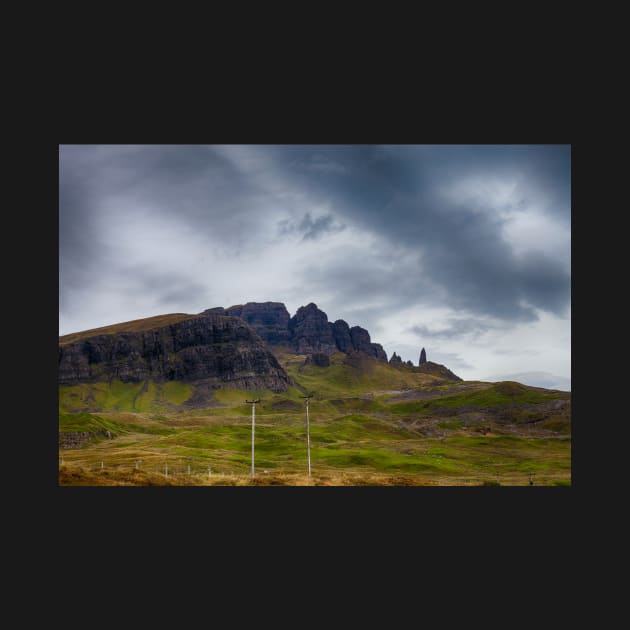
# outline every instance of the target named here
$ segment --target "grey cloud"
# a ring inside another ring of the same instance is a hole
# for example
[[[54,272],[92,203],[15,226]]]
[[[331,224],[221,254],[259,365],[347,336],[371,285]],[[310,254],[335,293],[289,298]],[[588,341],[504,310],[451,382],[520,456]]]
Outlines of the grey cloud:
[[[455,353],[436,351],[431,351],[431,349],[427,349],[427,359],[433,362],[451,367],[455,369],[473,370],[474,366],[462,358],[459,354]],[[415,363],[419,360],[416,358]]]
[[[210,297],[205,286],[180,273],[170,272],[158,272],[145,265],[136,265],[134,266],[121,267],[120,274],[130,280],[128,286],[119,290],[130,295],[134,295],[143,292],[152,296],[158,304],[173,306],[177,311],[178,305],[196,303],[202,305],[210,303]]]
[[[287,156],[275,149],[276,160],[287,160],[287,167],[298,184],[312,196],[323,201],[334,199],[337,212],[354,223],[408,250],[422,252],[423,268],[432,281],[446,289],[448,302],[452,307],[515,321],[531,321],[536,319],[535,308],[563,315],[569,303],[570,276],[564,265],[557,261],[518,257],[502,236],[503,221],[498,215],[478,213],[479,209],[443,197],[439,193],[467,176],[489,174],[493,177],[516,178],[521,197],[514,202],[519,208],[528,203],[528,195],[546,200],[544,207],[570,222],[570,164],[568,147],[525,146],[435,147],[329,147],[333,159],[347,169],[342,178],[338,173],[314,172],[308,168],[308,152],[303,149],[288,149]],[[320,154],[326,149],[318,147]]]
[[[184,146],[62,145],[59,151],[59,230],[60,302],[65,309],[76,307],[72,299],[78,290],[87,290],[115,273],[104,261],[115,257],[115,239],[107,241],[102,232],[102,225],[109,225],[112,233],[125,231],[129,223],[146,211],[154,218],[164,217],[173,218],[226,249],[236,250],[246,242],[256,245],[257,240],[251,236],[258,233],[266,218],[260,209],[269,206],[274,196],[243,173],[215,147],[199,146]]]
[[[337,173],[346,173],[347,171],[345,166],[321,154],[315,153],[311,158],[306,167],[311,171],[319,171]]]
[[[419,338],[446,339],[458,338],[467,335],[478,336],[488,331],[496,328],[496,324],[492,324],[471,318],[458,319],[450,318],[447,321],[447,327],[436,330],[431,329],[425,325],[416,325],[411,327],[410,332],[415,333]]]
[[[342,231],[346,228],[346,224],[341,224],[336,221],[332,214],[327,214],[313,219],[310,212],[307,212],[299,223],[291,219],[283,219],[277,222],[277,226],[278,234],[282,235],[295,234],[297,233],[302,234],[302,240],[317,240],[323,235]]]
[[[500,356],[514,356],[518,355],[531,356],[538,356],[540,353],[537,351],[532,349],[514,348],[494,348],[493,353]]]
[[[296,272],[303,279],[301,284],[313,295],[328,295],[327,302],[335,312],[340,313],[336,317],[355,321],[368,328],[376,327],[380,318],[396,310],[405,308],[412,304],[420,302],[430,304],[432,300],[438,301],[438,295],[425,276],[419,272],[417,257],[411,256],[398,256],[396,251],[392,252],[373,249],[367,257],[363,249],[348,246],[336,252],[329,253],[328,257],[311,260],[306,264],[297,268]]]
[[[336,232],[344,230],[346,225],[341,225],[335,224],[333,216],[329,214],[324,216],[319,217],[314,220],[311,217],[310,213],[307,213],[299,226],[300,230],[304,231],[303,240],[315,240],[326,233]]]
[[[190,303],[194,300],[198,302],[201,296],[206,295],[205,287],[199,284],[194,283],[190,283],[187,285],[174,287],[170,290],[163,291],[158,297],[159,304],[172,305],[176,307],[181,304]],[[209,303],[209,299],[202,299],[203,303]]]
[[[536,320],[537,309],[564,316],[570,303],[570,278],[567,261],[526,253],[518,256],[504,236],[504,216],[483,205],[483,196],[469,199],[446,193],[471,178],[484,183],[486,177],[515,186],[512,195],[500,209],[527,211],[532,206],[570,229],[570,149],[562,146],[454,146],[294,145],[245,147],[243,152],[212,146],[60,146],[59,249],[61,310],[74,313],[103,287],[116,287],[119,276],[125,279],[128,303],[133,305],[135,296],[144,294],[168,310],[179,311],[182,304],[199,303],[199,310],[214,304],[229,305],[214,289],[212,275],[199,266],[188,278],[181,272],[156,271],[151,267],[156,248],[139,244],[132,259],[144,263],[132,267],[117,259],[116,235],[143,228],[142,220],[166,218],[201,236],[229,262],[222,268],[246,275],[246,260],[238,257],[243,245],[264,257],[266,241],[261,232],[290,235],[309,243],[295,260],[287,256],[285,287],[272,278],[259,289],[270,293],[260,299],[292,299],[296,307],[314,300],[330,315],[367,328],[378,342],[377,329],[384,316],[413,305],[448,308],[458,316],[447,318],[445,332],[428,322],[414,332],[436,341],[465,339],[519,322]],[[341,231],[348,246],[322,254],[328,235]],[[439,361],[454,369],[469,369],[469,364],[453,355]],[[173,240],[173,251],[190,247],[189,243]],[[283,249],[282,237],[274,241],[275,255]],[[431,361],[441,355],[430,352]]]

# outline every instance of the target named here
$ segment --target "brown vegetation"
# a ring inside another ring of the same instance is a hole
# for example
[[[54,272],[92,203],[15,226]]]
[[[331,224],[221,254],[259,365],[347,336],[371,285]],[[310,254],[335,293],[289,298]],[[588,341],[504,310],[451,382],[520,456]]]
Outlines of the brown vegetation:
[[[202,316],[180,313],[175,313],[134,320],[69,334],[59,337],[59,345],[64,345],[85,339],[93,336],[105,334],[115,334],[129,332],[140,332],[162,327],[190,319],[196,319]]]

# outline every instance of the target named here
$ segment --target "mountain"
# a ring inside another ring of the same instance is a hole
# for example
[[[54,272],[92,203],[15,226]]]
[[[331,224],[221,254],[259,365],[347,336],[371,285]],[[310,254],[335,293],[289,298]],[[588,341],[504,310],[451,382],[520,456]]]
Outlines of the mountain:
[[[202,381],[212,386],[227,386],[238,389],[268,389],[272,391],[285,391],[291,380],[254,330],[238,317],[213,313],[197,315],[176,314],[123,323],[112,326],[64,336],[59,338],[58,379],[60,385],[72,385],[117,379],[124,383],[134,383],[148,380],[194,382]]]
[[[263,303],[248,303],[244,305],[235,305],[224,310],[226,314],[240,317],[242,319],[253,328],[256,333],[267,343],[275,345],[284,344],[289,342],[289,323],[290,317],[285,305],[278,302],[267,302]]]
[[[70,334],[59,338],[59,411],[60,485],[221,485],[226,484],[427,485],[569,485],[571,480],[571,393],[509,382],[463,381],[445,366],[429,361],[425,349],[420,366],[405,362],[394,352],[390,362],[381,346],[372,342],[368,331],[340,320],[333,321],[313,303],[302,307],[291,317],[283,303],[265,302],[208,309],[199,314],[172,313]],[[260,399],[256,407],[256,480],[250,477],[252,450],[252,399]],[[310,441],[306,441],[304,397],[310,395]],[[307,458],[306,444],[310,443],[313,477],[305,477]]]
[[[359,326],[350,327],[344,320],[329,321],[328,316],[313,303],[303,306],[291,317],[284,304],[279,302],[249,303],[243,305],[210,308],[198,314],[175,313],[146,318],[66,335],[59,338],[58,381],[62,388],[64,409],[78,411],[131,408],[163,409],[172,410],[181,406],[199,408],[213,404],[216,389],[228,389],[284,392],[296,384],[288,366],[308,365],[318,370],[327,369],[334,374],[335,365],[344,365],[350,379],[366,379],[368,374],[379,375],[374,381],[395,385],[409,382],[405,373],[430,376],[427,382],[442,383],[462,380],[445,367],[429,361],[419,366],[397,362],[388,363],[386,353],[380,344],[373,343],[367,330]]]
[[[381,361],[387,361],[387,355],[380,344],[372,342],[368,331],[360,326],[351,327],[343,320],[329,321],[327,314],[313,303],[300,307],[292,318],[285,305],[279,302],[250,302],[243,305],[237,305],[227,308],[217,307],[204,311],[205,314],[226,314],[240,317],[270,346],[286,346],[296,354],[305,354],[324,353],[329,355],[338,352],[348,353],[355,352],[362,352]]]

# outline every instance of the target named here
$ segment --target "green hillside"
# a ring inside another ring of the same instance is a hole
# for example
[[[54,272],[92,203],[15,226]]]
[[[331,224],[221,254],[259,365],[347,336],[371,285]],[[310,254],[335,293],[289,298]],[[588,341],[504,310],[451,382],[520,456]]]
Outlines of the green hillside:
[[[511,383],[453,382],[403,366],[395,368],[367,357],[333,355],[329,368],[304,365],[304,357],[280,353],[279,359],[296,384],[283,394],[226,389],[201,391],[199,385],[177,382],[99,383],[60,387],[59,432],[92,432],[100,438],[86,441],[78,447],[59,450],[65,461],[60,469],[60,484],[125,484],[242,485],[251,482],[251,407],[243,401],[256,397],[263,399],[256,407],[256,484],[492,485],[527,485],[531,479],[541,485],[567,485],[571,478],[570,394]],[[310,431],[313,477],[305,477],[307,462],[304,393],[316,392],[310,404]],[[102,438],[107,429],[111,438]]]

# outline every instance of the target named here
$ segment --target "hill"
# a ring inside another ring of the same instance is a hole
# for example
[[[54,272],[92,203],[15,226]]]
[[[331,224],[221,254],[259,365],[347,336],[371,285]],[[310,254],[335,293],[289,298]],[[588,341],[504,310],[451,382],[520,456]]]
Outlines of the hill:
[[[571,395],[567,392],[531,387],[510,381],[495,383],[463,381],[444,366],[426,361],[417,366],[386,361],[363,334],[336,335],[315,306],[292,326],[280,303],[264,303],[264,309],[248,307],[250,324],[234,312],[245,306],[215,309],[196,315],[172,314],[60,337],[59,437],[61,485],[439,485],[567,485],[571,478]],[[256,410],[256,477],[251,480],[251,406],[244,401],[260,397]],[[310,434],[313,477],[306,477],[306,434],[304,396],[310,392]],[[248,356],[253,362],[237,371],[237,356]]]
[[[241,318],[212,314],[189,316],[175,314],[135,321],[67,336],[59,340],[59,385],[111,383],[118,381],[124,384],[143,383],[143,393],[152,382],[166,383],[171,382],[197,383],[205,387],[219,387],[224,383],[234,388],[249,389],[261,388],[282,391],[290,384],[288,377],[258,335]]]
[[[154,330],[183,321],[196,319],[202,316],[180,313],[160,315],[147,318],[134,320],[69,334],[59,337],[59,345],[63,346],[94,337],[102,335],[114,335],[122,333],[134,333]]]

